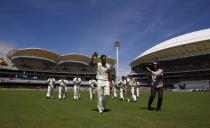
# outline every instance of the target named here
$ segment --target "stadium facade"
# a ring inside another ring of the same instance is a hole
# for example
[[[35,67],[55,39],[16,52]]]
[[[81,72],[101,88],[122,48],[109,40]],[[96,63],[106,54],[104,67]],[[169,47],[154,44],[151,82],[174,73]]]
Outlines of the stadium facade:
[[[0,74],[0,83],[1,87],[10,87],[8,86],[14,87],[14,85],[28,87],[33,87],[38,85],[39,87],[43,85],[43,88],[47,84],[46,80],[51,76],[58,80],[62,77],[70,81],[70,84],[72,84],[72,81],[75,76],[78,75],[82,78],[82,84],[87,86],[89,80],[96,77],[96,71],[95,67],[89,66],[89,62],[91,61],[91,57],[85,55],[79,54],[69,54],[61,55],[55,52],[49,50],[38,48],[27,48],[23,49],[13,49],[6,53],[1,55]],[[110,57],[107,57],[107,62],[114,67],[116,60]],[[96,60],[98,63],[100,60],[100,56]],[[115,70],[113,67],[113,75],[115,75]]]
[[[210,29],[202,30],[190,33],[185,34],[171,39],[160,43],[157,45],[149,49],[141,54],[135,59],[130,63],[131,69],[133,73],[134,77],[135,77],[141,81],[141,84],[146,86],[149,85],[149,79],[144,67],[157,60],[158,59],[161,67],[164,71],[164,79],[166,87],[170,88],[191,89],[198,89],[196,88],[209,89],[210,87],[210,33]]]

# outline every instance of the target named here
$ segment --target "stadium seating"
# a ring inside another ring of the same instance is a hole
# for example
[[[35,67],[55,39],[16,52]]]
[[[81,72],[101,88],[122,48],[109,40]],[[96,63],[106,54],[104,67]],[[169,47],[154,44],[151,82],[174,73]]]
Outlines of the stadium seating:
[[[202,54],[204,55],[199,55],[195,56],[187,57],[176,59],[170,60],[160,61],[160,65],[161,67],[164,71],[165,84],[169,85],[173,85],[175,83],[180,83],[178,82],[189,80],[187,81],[194,80],[208,80],[210,77],[210,64],[209,62],[210,58],[210,54]],[[140,77],[138,78],[145,82],[149,80],[147,76],[147,74],[144,67],[150,64],[148,63],[143,63],[132,67],[132,71],[138,74],[136,77]]]

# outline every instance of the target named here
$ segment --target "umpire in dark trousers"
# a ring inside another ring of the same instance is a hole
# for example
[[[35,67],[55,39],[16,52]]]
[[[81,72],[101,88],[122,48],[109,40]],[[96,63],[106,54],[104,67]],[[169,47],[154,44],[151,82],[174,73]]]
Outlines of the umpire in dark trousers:
[[[151,75],[152,82],[151,85],[151,93],[148,104],[148,110],[152,110],[152,107],[151,106],[153,101],[155,97],[157,92],[158,92],[158,94],[157,109],[155,110],[160,111],[161,111],[161,108],[163,96],[164,87],[163,89],[163,70],[159,68],[159,64],[158,62],[154,62],[153,65],[153,69],[151,69],[148,67],[145,68],[148,70]]]

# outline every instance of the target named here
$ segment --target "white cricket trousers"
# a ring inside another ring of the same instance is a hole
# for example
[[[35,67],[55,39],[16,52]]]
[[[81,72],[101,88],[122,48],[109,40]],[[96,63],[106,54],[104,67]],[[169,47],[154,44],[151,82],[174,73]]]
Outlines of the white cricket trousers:
[[[113,95],[115,99],[117,96],[117,90],[116,86],[113,86]]]
[[[80,86],[78,85],[74,85],[74,100],[79,100],[80,98]]]
[[[109,81],[101,80],[97,80],[97,86],[98,100],[97,105],[99,113],[103,112],[103,111],[105,108],[105,104],[106,96],[109,96],[110,94],[110,92]]]
[[[95,88],[91,87],[89,89],[90,98],[91,100],[94,99],[95,95]]]
[[[48,98],[50,98],[52,94],[53,89],[53,85],[48,85],[47,94],[46,94]]]
[[[124,99],[124,94],[123,96],[124,91],[123,93],[124,89],[122,88],[120,88],[120,97],[123,101]]]
[[[59,86],[58,89],[59,93],[58,94],[58,98],[61,99],[65,99],[65,87],[63,86]]]
[[[135,93],[135,87],[131,87],[131,92],[133,100],[136,101],[137,99]]]
[[[138,99],[140,96],[140,91],[139,93],[140,89],[138,86],[136,89],[136,95]]]

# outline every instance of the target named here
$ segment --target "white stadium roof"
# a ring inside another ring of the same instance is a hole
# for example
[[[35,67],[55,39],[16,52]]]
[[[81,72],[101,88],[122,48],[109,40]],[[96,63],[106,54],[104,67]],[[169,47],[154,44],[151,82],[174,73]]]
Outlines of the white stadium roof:
[[[139,63],[143,63],[153,61],[156,57],[160,60],[165,60],[170,59],[181,58],[189,56],[198,55],[208,53],[210,53],[210,29],[204,29],[206,30],[202,30],[190,33],[185,34],[171,39],[163,42],[149,49],[141,54],[133,61],[129,64],[132,66],[138,65]]]

